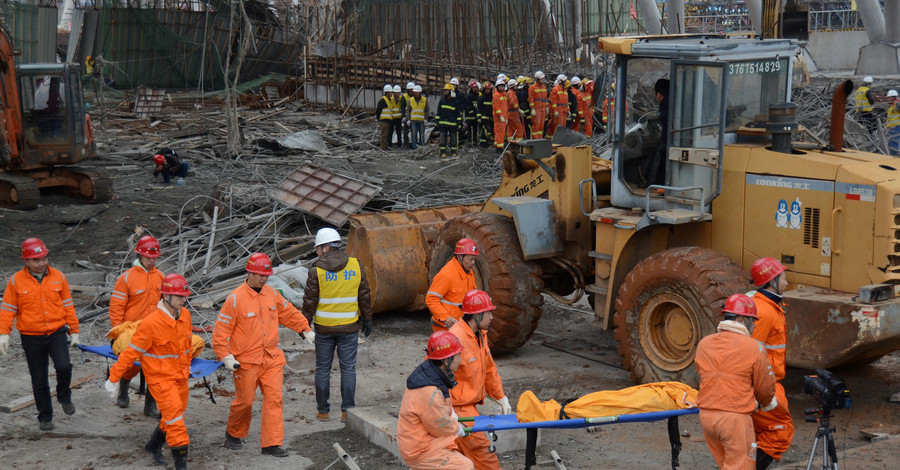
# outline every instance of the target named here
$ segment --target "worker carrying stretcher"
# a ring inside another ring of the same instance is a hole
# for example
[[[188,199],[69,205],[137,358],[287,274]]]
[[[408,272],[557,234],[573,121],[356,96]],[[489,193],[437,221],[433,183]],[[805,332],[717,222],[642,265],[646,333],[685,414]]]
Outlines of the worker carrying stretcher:
[[[425,298],[425,302],[432,315],[432,327],[434,332],[447,330],[462,317],[462,304],[464,296],[476,287],[473,269],[475,265],[476,257],[480,254],[474,241],[468,238],[462,238],[457,242],[453,257],[438,273],[434,278]]]

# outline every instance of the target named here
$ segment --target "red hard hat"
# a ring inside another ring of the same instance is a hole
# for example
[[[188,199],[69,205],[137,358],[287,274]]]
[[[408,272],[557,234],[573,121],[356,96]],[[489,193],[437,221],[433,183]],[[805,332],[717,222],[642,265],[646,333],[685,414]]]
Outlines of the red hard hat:
[[[476,244],[472,239],[468,238],[461,238],[457,243],[455,249],[454,254],[459,255],[479,255],[479,253]]]
[[[265,253],[254,253],[249,258],[246,267],[246,271],[257,274],[269,276],[274,273],[271,260]]]
[[[186,280],[182,275],[173,273],[167,275],[163,281],[160,290],[161,294],[168,295],[187,296],[191,294]]]
[[[755,303],[751,298],[743,294],[732,294],[726,301],[722,309],[723,314],[731,314],[750,317],[758,319],[757,311]]]
[[[429,338],[426,351],[428,359],[432,359],[439,360],[451,357],[462,352],[463,348],[458,338],[454,334],[447,331],[439,331],[432,334]]]
[[[765,285],[771,281],[780,274],[786,270],[785,266],[775,259],[770,257],[764,257],[755,261],[751,267],[751,273],[754,285],[758,287]]]
[[[468,86],[470,89],[479,87],[479,83],[476,80],[472,79],[468,84]]]
[[[160,245],[157,239],[150,235],[146,235],[140,238],[135,248],[135,252],[142,256],[145,256],[151,258],[156,258],[160,256]]]
[[[471,314],[478,314],[486,311],[493,310],[496,308],[493,304],[490,297],[485,291],[474,289],[465,294],[462,304],[462,312],[464,315]]]
[[[48,255],[49,251],[41,240],[37,238],[28,238],[22,242],[22,259],[37,259],[42,258]]]
[[[160,154],[156,154],[153,158],[154,163],[158,165],[163,165],[165,162],[165,158],[164,156]]]

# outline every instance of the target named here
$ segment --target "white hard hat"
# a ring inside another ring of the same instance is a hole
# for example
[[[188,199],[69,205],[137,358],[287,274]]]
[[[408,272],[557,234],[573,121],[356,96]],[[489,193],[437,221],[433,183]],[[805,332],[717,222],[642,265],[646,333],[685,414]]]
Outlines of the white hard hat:
[[[507,83],[507,84],[509,87],[513,87],[517,85],[518,83],[519,82],[515,79],[510,79]]]
[[[393,91],[393,87],[389,84],[386,84],[383,89],[384,92],[391,92]]]
[[[535,71],[534,78],[537,79],[543,79],[545,78],[545,74],[541,71],[537,71],[536,73]]]
[[[402,92],[400,85],[394,85],[393,88],[393,92],[397,92],[396,93]]]
[[[406,89],[412,89],[416,86],[415,83],[411,82],[408,82],[406,86]]]
[[[506,82],[502,79],[498,79],[495,83],[495,87],[504,86],[506,86]]]
[[[453,77],[450,82],[451,85],[459,85],[459,80],[457,77]]]
[[[889,90],[887,94],[887,97],[898,97],[898,91],[893,89],[891,90]]]
[[[575,76],[570,80],[570,83],[573,85],[577,85],[581,83],[581,79],[579,77]]]
[[[866,83],[873,83],[874,81],[873,77],[871,76],[867,76],[863,78],[863,82]]]
[[[560,74],[556,77],[556,81],[561,82],[563,82],[568,79],[567,78],[566,75],[562,74]]]
[[[315,248],[325,244],[337,242],[341,242],[341,238],[337,231],[334,228],[326,227],[318,230],[315,239]]]
[[[422,91],[422,87],[418,85],[415,85],[413,89],[413,92],[417,92],[421,93]]]
[[[497,77],[497,81],[503,80],[504,82],[506,81],[508,77],[503,73],[499,73]]]

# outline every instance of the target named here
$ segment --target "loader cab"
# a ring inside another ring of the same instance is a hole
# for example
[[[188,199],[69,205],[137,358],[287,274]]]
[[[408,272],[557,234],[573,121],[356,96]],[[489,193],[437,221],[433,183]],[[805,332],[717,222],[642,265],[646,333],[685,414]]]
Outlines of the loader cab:
[[[722,168],[721,161],[725,145],[738,141],[738,129],[765,118],[769,104],[789,101],[791,62],[797,41],[736,38],[720,36],[662,36],[645,38],[601,38],[600,50],[616,53],[616,103],[626,104],[615,107],[610,131],[613,144],[613,178],[611,201],[614,207],[644,209],[641,226],[663,223],[673,224],[709,220],[711,202],[721,191]],[[655,87],[662,80],[668,80],[668,97],[662,103],[668,114],[667,122],[660,122],[661,103]]]
[[[22,110],[23,132],[28,162],[33,162],[37,159],[44,163],[74,163],[82,159],[85,145],[85,116],[80,77],[80,64],[57,64],[26,64],[17,66],[17,72]],[[58,157],[63,161],[55,161]]]

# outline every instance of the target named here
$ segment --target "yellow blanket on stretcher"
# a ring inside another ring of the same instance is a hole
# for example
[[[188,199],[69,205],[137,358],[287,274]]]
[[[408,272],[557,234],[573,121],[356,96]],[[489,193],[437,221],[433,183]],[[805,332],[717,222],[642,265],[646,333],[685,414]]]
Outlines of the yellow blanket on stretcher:
[[[517,407],[517,421],[522,422],[532,422],[549,421],[568,418],[586,418],[683,409],[697,407],[697,397],[698,391],[685,384],[677,382],[662,382],[641,385],[619,390],[611,390],[595,392],[584,396],[566,405],[564,409],[565,415],[561,415],[560,410],[562,406],[553,399],[542,403],[531,390],[526,391],[519,397]]]
[[[112,347],[113,354],[119,355],[129,344],[131,338],[142,320],[133,322],[127,321],[113,328],[107,333],[106,337],[114,340]],[[202,352],[205,346],[205,341],[198,335],[192,335],[192,357],[197,358]]]

